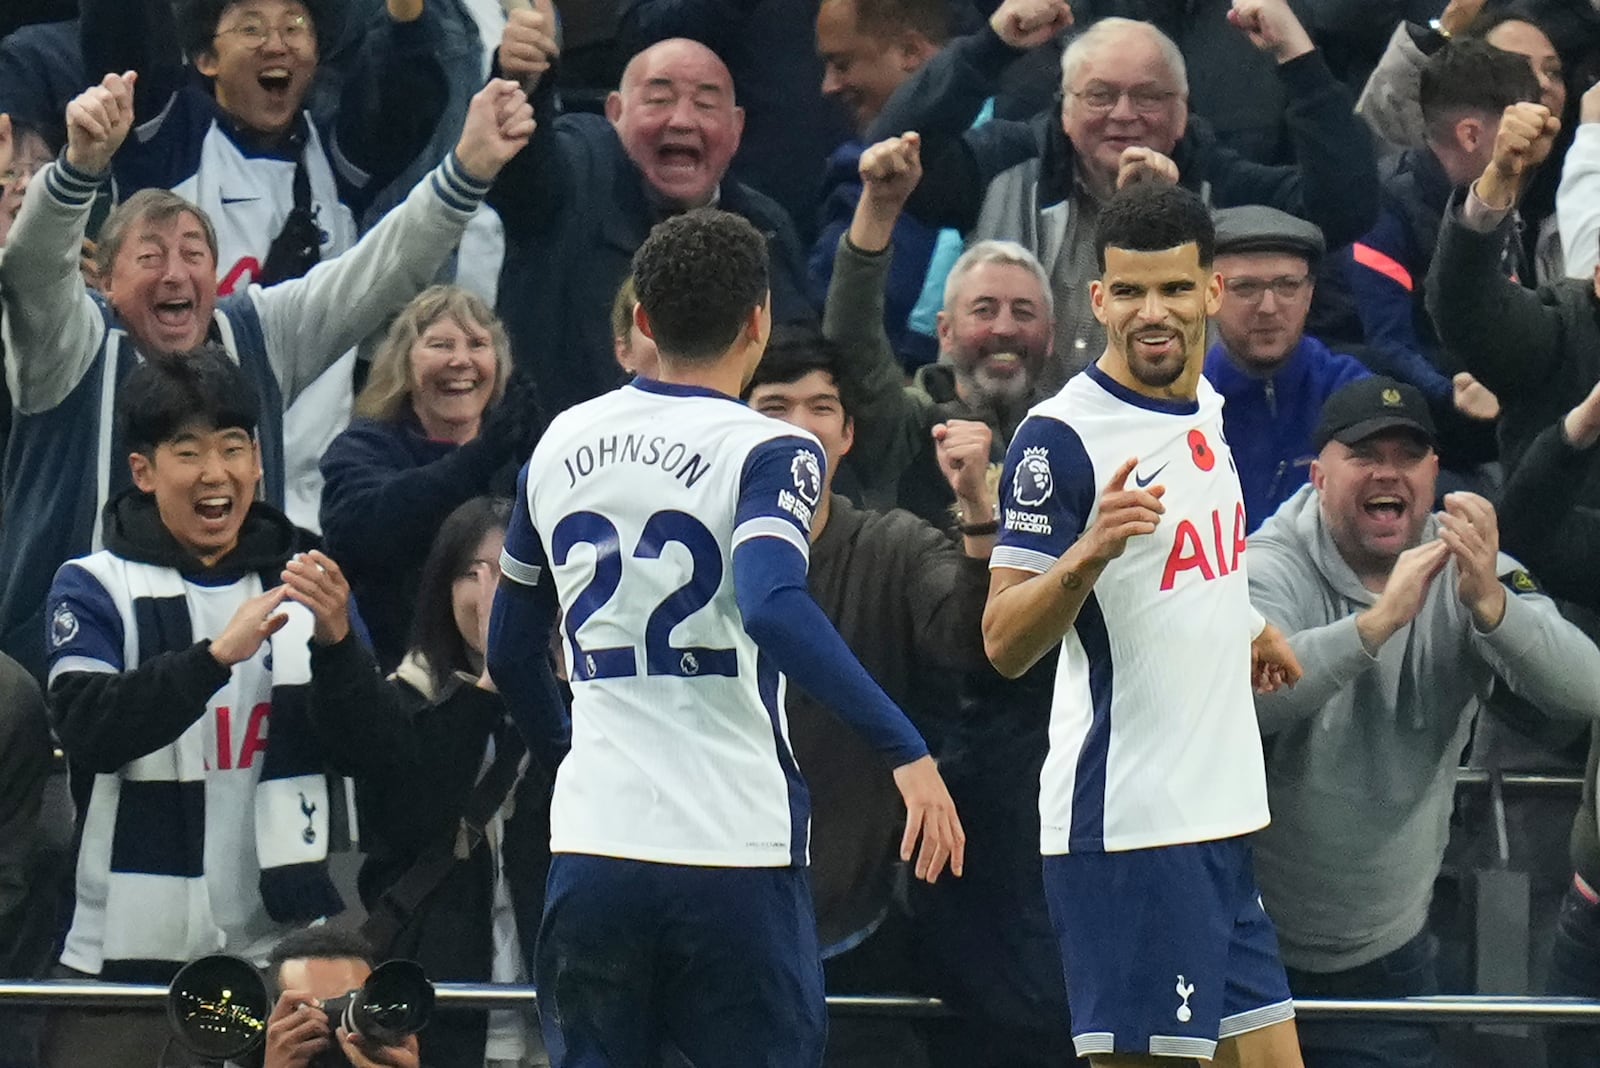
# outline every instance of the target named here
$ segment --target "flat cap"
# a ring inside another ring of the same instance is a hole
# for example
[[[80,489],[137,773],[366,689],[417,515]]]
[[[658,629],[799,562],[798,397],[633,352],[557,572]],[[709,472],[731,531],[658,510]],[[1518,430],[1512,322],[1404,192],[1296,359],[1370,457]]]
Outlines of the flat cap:
[[[1214,213],[1216,233],[1215,250],[1217,254],[1251,252],[1284,252],[1304,256],[1314,264],[1322,257],[1326,250],[1324,238],[1319,226],[1274,208],[1258,205],[1224,208]]]

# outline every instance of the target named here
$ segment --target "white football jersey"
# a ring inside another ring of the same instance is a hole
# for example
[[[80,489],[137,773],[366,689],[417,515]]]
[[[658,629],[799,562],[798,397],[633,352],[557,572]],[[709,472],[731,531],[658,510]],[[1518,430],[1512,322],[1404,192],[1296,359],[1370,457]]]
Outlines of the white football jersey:
[[[573,693],[571,751],[559,768],[552,807],[552,850],[692,865],[758,867],[807,863],[809,799],[789,746],[781,675],[745,631],[733,588],[732,559],[735,548],[751,538],[777,537],[807,556],[809,525],[823,487],[823,453],[813,437],[714,391],[643,380],[565,411],[550,424],[528,464],[525,504],[537,544],[506,544],[506,573],[524,584],[546,566],[552,573],[563,612],[562,630]]]
[[[1249,644],[1263,623],[1249,602],[1244,560],[1246,523],[1238,475],[1223,433],[1221,397],[1202,378],[1196,402],[1161,402],[1129,391],[1092,366],[1030,412],[1009,447],[1002,490],[1002,527],[990,566],[1043,573],[1094,523],[1102,490],[1123,462],[1139,459],[1126,488],[1165,486],[1165,512],[1153,535],[1131,538],[1124,554],[1105,567],[1063,643],[1054,690],[1049,753],[1041,775],[1042,853],[1055,854],[1127,850],[1225,838],[1257,830],[1268,822],[1262,748],[1253,703]]]

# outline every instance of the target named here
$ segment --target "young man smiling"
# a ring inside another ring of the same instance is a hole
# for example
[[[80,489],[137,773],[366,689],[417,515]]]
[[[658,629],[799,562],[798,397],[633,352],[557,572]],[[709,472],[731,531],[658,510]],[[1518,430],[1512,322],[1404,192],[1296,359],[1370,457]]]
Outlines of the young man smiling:
[[[325,870],[329,800],[309,706],[338,696],[318,689],[329,665],[368,656],[352,636],[344,603],[322,589],[338,567],[320,552],[300,553],[302,536],[280,511],[254,499],[263,464],[254,435],[261,412],[256,390],[225,350],[213,345],[194,353],[143,364],[129,375],[118,401],[118,417],[134,485],[111,501],[105,513],[105,549],[62,565],[48,597],[49,694],[54,727],[80,781],[82,843],[77,866],[76,909],[61,958],[63,975],[164,982],[195,955],[221,950],[259,961],[292,924],[335,913],[342,907]],[[155,1038],[133,1023],[125,1032],[88,1013],[58,1018],[46,1041],[47,1064],[153,1063],[159,1046],[142,1059],[129,1053]]]
[[[1143,1066],[1163,1057],[1199,1058],[1241,1068],[1295,1068],[1299,1063],[1292,1007],[1272,928],[1256,894],[1247,835],[1268,823],[1263,759],[1249,692],[1294,683],[1301,674],[1281,635],[1251,607],[1244,573],[1244,501],[1221,425],[1221,400],[1202,377],[1207,316],[1217,311],[1222,285],[1212,266],[1215,235],[1209,213],[1196,195],[1175,186],[1141,185],[1114,194],[1100,216],[1092,307],[1108,338],[1100,359],[1030,413],[1011,442],[1002,483],[1002,520],[984,623],[985,649],[1001,674],[1017,678],[1058,644],[1060,655],[1040,797],[1045,891],[1069,989],[1075,1050],[1098,1068]]]

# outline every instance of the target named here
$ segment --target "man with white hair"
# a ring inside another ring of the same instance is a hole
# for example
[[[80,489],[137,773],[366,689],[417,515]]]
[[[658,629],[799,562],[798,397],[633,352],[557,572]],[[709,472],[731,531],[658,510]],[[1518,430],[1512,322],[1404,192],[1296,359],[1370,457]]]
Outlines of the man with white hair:
[[[972,245],[950,269],[937,322],[940,360],[921,369],[907,386],[882,324],[893,228],[920,176],[919,137],[911,133],[872,145],[861,156],[860,171],[864,188],[849,230],[840,241],[825,310],[824,332],[852,357],[841,370],[850,388],[863,399],[856,412],[856,445],[849,459],[872,507],[904,507],[943,529],[956,525],[965,534],[995,532],[995,515],[970,515],[958,507],[937,465],[935,442],[986,425],[993,442],[991,460],[998,463],[1013,432],[1037,397],[1038,382],[1051,352],[1054,303],[1048,278],[1037,258],[1017,241],[988,240]]]
[[[971,238],[1015,239],[1040,258],[1059,303],[1054,329],[1054,351],[1038,386],[1048,396],[1104,349],[1104,332],[1089,310],[1088,285],[1098,274],[1093,248],[1099,206],[1117,189],[1142,180],[1182,184],[1216,208],[1261,203],[1318,224],[1334,249],[1363,234],[1377,215],[1379,192],[1370,134],[1351,110],[1353,104],[1285,0],[1234,0],[1230,21],[1276,62],[1288,101],[1285,119],[1296,163],[1271,167],[1251,162],[1219,142],[1211,126],[1189,111],[1187,70],[1175,44],[1151,24],[1117,17],[1099,20],[1064,51],[1060,116],[1044,113],[1029,122],[995,121],[969,131],[971,120],[1006,68],[1025,51],[1046,43],[1071,19],[1064,0],[1006,0],[1000,16],[973,35],[956,40],[896,91],[869,130],[869,141],[916,129],[924,135],[927,176],[908,209],[927,224],[957,227]]]

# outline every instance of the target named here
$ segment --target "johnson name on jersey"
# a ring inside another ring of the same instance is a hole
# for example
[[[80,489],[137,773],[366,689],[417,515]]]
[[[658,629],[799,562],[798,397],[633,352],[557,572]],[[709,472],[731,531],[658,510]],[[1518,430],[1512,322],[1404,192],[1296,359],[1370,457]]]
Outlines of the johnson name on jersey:
[[[1002,528],[990,566],[1042,573],[1095,521],[1100,494],[1122,463],[1138,458],[1126,488],[1163,486],[1165,511],[1154,534],[1130,539],[1124,553],[1104,569],[1063,643],[1054,691],[1049,754],[1041,776],[1042,852],[1051,854],[1124,850],[1224,838],[1256,830],[1267,822],[1263,759],[1251,692],[1249,643],[1263,623],[1249,603],[1245,570],[1245,518],[1239,481],[1222,429],[1221,399],[1202,378],[1197,402],[1162,402],[1133,393],[1092,366],[1030,412],[1009,447],[1002,487]]]
[[[562,635],[573,693],[571,751],[559,769],[552,810],[552,850],[706,866],[779,866],[805,863],[809,802],[788,742],[781,675],[744,630],[733,584],[733,551],[750,538],[779,538],[806,556],[810,523],[823,488],[823,453],[813,437],[712,391],[642,380],[560,414],[543,435],[528,466],[524,506],[536,535],[517,545],[515,519],[506,546],[507,574],[525,583],[548,567],[563,610]]]

